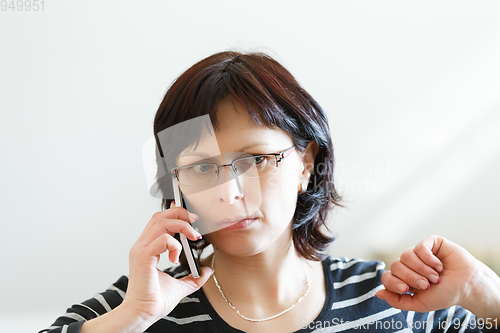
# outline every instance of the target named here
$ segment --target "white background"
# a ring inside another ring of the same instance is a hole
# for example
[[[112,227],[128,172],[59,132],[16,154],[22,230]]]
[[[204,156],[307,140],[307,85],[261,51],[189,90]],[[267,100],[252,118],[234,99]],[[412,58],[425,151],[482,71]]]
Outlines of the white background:
[[[494,267],[499,253],[500,141],[500,3],[496,1],[188,1],[77,1],[45,0],[44,11],[0,11],[0,332],[32,332],[50,325],[65,309],[102,291],[128,270],[128,251],[153,213],[159,209],[159,201],[149,196],[142,167],[141,146],[152,134],[152,120],[164,93],[173,80],[195,62],[215,52],[230,49],[267,52],[287,67],[328,113],[337,162],[337,180],[347,208],[338,210],[330,224],[339,237],[331,252],[336,256],[373,258],[402,251],[429,234],[441,234],[466,247]]]

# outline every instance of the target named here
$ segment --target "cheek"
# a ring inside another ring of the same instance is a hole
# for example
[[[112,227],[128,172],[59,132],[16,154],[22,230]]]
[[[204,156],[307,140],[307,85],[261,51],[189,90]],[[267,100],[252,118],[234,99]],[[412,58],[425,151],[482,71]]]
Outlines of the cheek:
[[[261,183],[263,205],[266,209],[266,215],[277,215],[281,218],[286,219],[286,224],[290,221],[295,211],[297,196],[297,182],[292,175],[286,175],[282,174],[282,175],[270,177],[267,181]]]
[[[264,194],[280,198],[294,198],[296,199],[301,170],[300,168],[300,164],[294,160],[291,159],[288,164],[282,164],[278,170],[278,172],[269,177],[266,181],[261,182],[261,186],[263,194]]]
[[[263,196],[268,197],[279,199],[281,197],[290,196],[294,191],[296,195],[297,185],[295,181],[292,177],[274,176],[268,179],[264,182],[261,182],[261,187]]]

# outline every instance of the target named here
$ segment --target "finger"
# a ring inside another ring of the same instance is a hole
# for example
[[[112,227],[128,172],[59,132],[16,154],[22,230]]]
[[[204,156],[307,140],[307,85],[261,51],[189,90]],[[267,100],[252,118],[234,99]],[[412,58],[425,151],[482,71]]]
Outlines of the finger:
[[[192,220],[198,220],[199,218],[200,217],[196,214],[188,211],[189,217],[190,215],[191,223],[195,222]],[[174,208],[177,207],[175,203],[175,201],[172,201],[170,205],[170,208]],[[180,208],[182,208],[181,206]]]
[[[409,249],[401,254],[400,262],[421,276],[424,277],[431,282],[437,284],[440,282],[439,274],[431,267],[423,261],[421,259],[413,249]]]
[[[184,221],[178,220],[164,219],[160,219],[155,225],[151,227],[147,233],[142,238],[141,242],[148,244],[158,237],[162,234],[167,233],[173,236],[177,233],[181,233],[191,240],[194,241],[202,238],[201,234],[197,231],[188,223]]]
[[[197,290],[205,284],[213,273],[213,270],[210,268],[205,266],[200,268],[200,274],[201,274],[200,278],[194,278],[191,274],[178,280],[178,281],[182,282],[182,298],[188,295]]]
[[[152,217],[144,229],[140,237],[139,236],[139,241],[142,240],[152,227],[156,224],[158,220],[163,219],[176,219],[192,223],[200,218],[196,214],[190,213],[185,209],[180,207],[174,207],[176,208],[169,209],[164,211],[156,212]]]
[[[146,253],[151,256],[157,256],[168,251],[169,253],[169,258],[173,258],[175,262],[182,249],[181,243],[172,236],[168,234],[162,234],[151,243],[147,248]]]
[[[404,293],[408,291],[409,290],[409,286],[405,282],[393,275],[391,271],[387,271],[382,274],[382,279],[381,277],[382,282],[386,289],[394,293]]]
[[[398,259],[392,263],[390,271],[392,272],[392,274],[409,285],[411,287],[416,288],[421,290],[425,290],[429,289],[430,285],[427,279],[406,266]]]
[[[391,306],[395,308],[400,309],[404,311],[409,311],[426,312],[425,309],[421,307],[421,303],[417,301],[416,297],[409,294],[397,294],[385,289],[383,289],[376,292],[375,296],[387,302]]]
[[[169,252],[169,257],[170,261],[174,263],[178,261],[178,258],[181,252],[182,248],[181,244],[172,236],[168,234],[162,234],[153,241],[146,247],[141,251],[137,254],[137,259],[139,263],[148,263],[152,262],[156,266],[159,260],[159,256],[167,251]]]
[[[431,267],[440,273],[443,271],[443,266],[442,261],[438,259],[436,255],[439,251],[443,242],[444,238],[437,236],[430,236],[421,241],[420,243],[415,246],[414,251],[421,260],[427,265]]]

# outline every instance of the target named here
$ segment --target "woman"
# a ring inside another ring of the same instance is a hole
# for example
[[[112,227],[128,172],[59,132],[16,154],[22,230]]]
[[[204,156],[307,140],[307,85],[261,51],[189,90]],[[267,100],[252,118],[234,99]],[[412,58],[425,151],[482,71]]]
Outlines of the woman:
[[[45,332],[324,332],[431,331],[479,331],[476,318],[469,311],[482,320],[484,331],[496,329],[500,316],[500,277],[457,245],[439,236],[429,237],[405,253],[384,273],[384,265],[380,262],[332,258],[324,254],[332,240],[324,225],[328,213],[340,200],[333,183],[333,150],[325,112],[284,67],[267,55],[224,52],[209,57],[192,66],[173,83],[160,106],[154,121],[154,133],[157,138],[162,131],[182,122],[208,114],[214,129],[186,142],[176,155],[174,172],[188,204],[219,220],[221,227],[203,236],[190,225],[199,217],[181,207],[170,206],[171,200],[163,200],[161,208],[169,208],[154,215],[131,250],[129,277],[121,277],[110,289],[87,301],[73,306]],[[178,263],[182,246],[173,236],[181,232],[197,244],[198,254],[210,243],[214,249],[213,254],[201,259],[201,278],[194,279],[182,265],[161,272],[156,268],[160,254],[167,252],[171,262]],[[201,191],[184,192],[183,186],[199,184],[195,178],[213,169],[217,171],[206,182],[225,179],[206,191],[203,201],[196,199]],[[242,168],[236,168],[241,158],[251,162],[247,170],[255,168],[258,178],[244,178]],[[218,153],[210,153],[200,162],[200,155],[214,148],[214,141],[220,153],[234,152],[232,160],[212,158]],[[171,152],[167,144],[160,147],[165,155]],[[246,214],[229,214],[240,211],[244,206]]]

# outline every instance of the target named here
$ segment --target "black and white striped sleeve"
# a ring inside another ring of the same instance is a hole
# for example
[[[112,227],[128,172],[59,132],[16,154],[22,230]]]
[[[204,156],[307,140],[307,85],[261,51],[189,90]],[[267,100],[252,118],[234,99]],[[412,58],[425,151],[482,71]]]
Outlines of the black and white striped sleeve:
[[[84,322],[105,314],[118,306],[123,301],[128,283],[128,277],[123,276],[119,279],[105,291],[96,295],[92,298],[78,304],[75,304],[66,310],[66,313],[59,317],[51,326],[46,329],[39,331],[39,333],[76,333],[80,332],[81,327]]]

